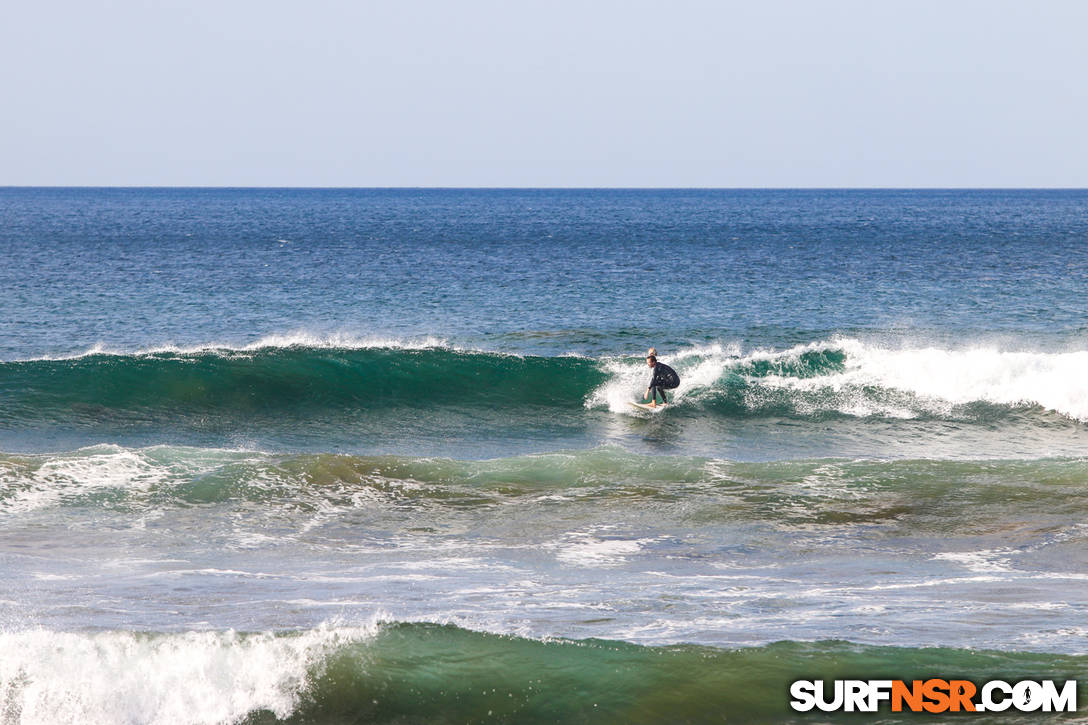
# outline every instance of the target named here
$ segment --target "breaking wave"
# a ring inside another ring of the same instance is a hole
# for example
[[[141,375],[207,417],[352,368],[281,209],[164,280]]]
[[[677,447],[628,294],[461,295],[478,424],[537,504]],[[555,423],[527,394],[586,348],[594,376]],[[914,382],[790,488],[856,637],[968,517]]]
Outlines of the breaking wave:
[[[931,648],[869,646],[840,641],[782,642],[733,650],[691,645],[645,646],[610,640],[535,639],[475,631],[449,625],[374,620],[363,626],[322,625],[314,629],[289,632],[192,631],[176,633],[0,631],[0,722],[30,725],[64,722],[104,722],[185,725],[245,723],[622,722],[807,722],[788,708],[788,683],[820,673],[820,678],[916,678],[969,674],[974,680],[1071,679],[1084,676],[1088,663],[1084,656]],[[916,721],[917,715],[883,712],[881,722]]]
[[[75,357],[0,362],[0,427],[14,428],[37,423],[84,426],[165,421],[175,426],[215,424],[227,428],[257,419],[273,422],[365,416],[376,411],[385,416],[440,409],[505,411],[513,417],[537,417],[543,410],[573,414],[586,409],[638,415],[628,404],[643,392],[649,374],[641,357],[531,356],[459,349],[433,339],[410,342],[284,336],[240,347],[161,348],[130,353],[93,349]],[[925,418],[987,421],[1031,410],[1076,421],[1088,421],[1088,351],[1054,352],[1008,351],[992,348],[887,347],[843,337],[782,350],[744,350],[735,344],[694,347],[661,357],[683,378],[674,398],[678,414],[817,418],[831,416],[890,419]]]

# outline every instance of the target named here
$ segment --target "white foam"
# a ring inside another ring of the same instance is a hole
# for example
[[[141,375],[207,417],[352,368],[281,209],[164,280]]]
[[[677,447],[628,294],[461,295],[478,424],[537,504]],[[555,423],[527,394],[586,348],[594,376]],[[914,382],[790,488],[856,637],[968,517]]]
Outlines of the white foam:
[[[850,338],[835,338],[780,350],[743,350],[737,345],[716,345],[693,347],[659,359],[676,368],[682,379],[674,400],[681,404],[702,390],[716,386],[728,372],[742,373],[747,365],[760,362],[789,364],[807,353],[841,351],[846,356],[841,369],[825,374],[802,377],[791,375],[742,376],[749,385],[744,404],[753,410],[763,406],[774,389],[796,391],[791,403],[801,415],[830,411],[861,417],[875,415],[907,419],[924,414],[948,415],[954,406],[980,401],[1009,406],[1038,405],[1080,421],[1088,421],[1088,351],[1052,352],[1002,350],[989,345],[953,349],[878,345]],[[586,408],[606,406],[615,413],[631,413],[628,402],[643,394],[650,375],[643,359],[605,358],[601,364],[611,377],[587,398]],[[874,396],[874,388],[891,394]]]
[[[556,558],[565,563],[588,567],[610,567],[625,563],[629,557],[639,552],[647,544],[654,542],[654,538],[631,539],[601,538],[591,531],[589,532],[573,532],[565,535],[562,542],[557,545]],[[600,527],[606,529],[611,527]]]
[[[162,445],[136,449],[107,444],[88,447],[65,453],[28,455],[20,460],[0,461],[0,514],[21,513],[61,504],[70,499],[99,491],[114,489],[128,493],[147,493],[162,484],[190,480],[195,476],[212,471],[228,463],[259,462],[271,454],[258,451],[217,448],[193,448]],[[145,518],[161,516],[162,511],[143,513]]]
[[[939,553],[933,556],[933,560],[941,560],[950,561],[961,565],[970,571],[980,573],[1011,572],[1010,559],[1014,552],[1010,549],[994,549],[968,552],[951,552]]]
[[[1082,373],[1088,366],[1088,351],[1058,353],[1005,351],[992,347],[975,347],[952,350],[937,348],[882,347],[852,339],[837,339],[817,346],[827,349],[841,349],[846,355],[843,371],[833,374],[806,378],[771,376],[758,379],[761,385],[804,391],[830,391],[838,396],[834,407],[841,412],[856,415],[880,414],[890,417],[913,417],[922,412],[948,414],[952,406],[981,401],[1004,405],[1039,405],[1079,420],[1088,420],[1088,379]],[[862,392],[871,386],[912,395],[911,406],[906,406],[869,397]],[[815,348],[810,345],[784,351],[782,356],[797,356]]]
[[[1060,629],[1037,632],[1028,632],[1021,635],[1017,638],[1033,647],[1064,651],[1075,656],[1082,656],[1088,653],[1088,649],[1080,648],[1070,650],[1070,644],[1088,641],[1088,628],[1082,627],[1069,627]]]
[[[208,568],[200,569],[176,569],[154,572],[144,575],[145,578],[154,578],[197,575],[198,576],[210,576],[233,577],[261,579],[276,579],[282,576],[278,574],[259,572],[252,572],[241,570]]]
[[[658,357],[660,361],[676,368],[682,383],[673,393],[673,404],[680,404],[693,390],[711,387],[722,375],[728,367],[737,363],[740,350],[738,346],[711,345],[686,349],[669,356],[662,355]],[[623,414],[633,414],[629,403],[641,397],[651,376],[650,370],[643,358],[606,358],[601,361],[603,369],[610,374],[610,379],[594,390],[586,400],[585,407],[592,408],[607,406],[610,411]]]
[[[197,725],[238,721],[253,711],[265,709],[284,719],[293,712],[313,670],[338,646],[372,637],[378,627],[376,621],[360,628],[325,625],[290,637],[271,633],[241,635],[235,632],[202,632],[149,636],[125,632],[87,634],[46,631],[0,632],[0,721],[30,725],[64,723],[140,723],[150,725]]]
[[[145,491],[175,474],[170,468],[148,458],[145,451],[124,449],[116,446],[100,446],[93,449],[87,449],[47,460],[37,468],[12,480],[12,487],[18,486],[16,494],[0,501],[0,513],[22,513],[59,504],[63,499],[105,489],[117,488]]]
[[[170,343],[137,348],[112,347],[100,342],[80,352],[70,354],[29,358],[24,361],[72,360],[95,355],[134,356],[162,354],[195,355],[207,353],[248,353],[264,349],[277,348],[307,347],[321,349],[391,349],[420,350],[438,348],[462,350],[448,343],[445,339],[432,336],[407,339],[375,336],[360,336],[341,333],[324,334],[320,335],[301,331],[266,335],[251,343],[211,342],[189,345],[178,345]]]
[[[1067,610],[1072,607],[1066,602],[1053,602],[1045,601],[1043,602],[1019,602],[1007,604],[1006,607],[1010,609],[1040,610],[1044,611]]]
[[[990,347],[950,350],[934,348],[885,349],[848,340],[841,343],[847,354],[847,375],[859,378],[861,383],[871,383],[954,404],[982,401],[1006,405],[1036,404],[1079,420],[1088,420],[1088,377],[1083,373],[1088,367],[1088,351],[1057,353],[1003,351]]]

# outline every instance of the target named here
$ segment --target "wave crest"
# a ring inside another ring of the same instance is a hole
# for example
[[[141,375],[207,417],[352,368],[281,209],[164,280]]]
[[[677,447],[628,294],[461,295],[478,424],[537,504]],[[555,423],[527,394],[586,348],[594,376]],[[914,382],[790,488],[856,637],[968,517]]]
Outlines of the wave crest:
[[[513,421],[540,418],[542,408],[573,415],[584,409],[636,414],[627,403],[640,397],[650,376],[642,357],[545,357],[458,349],[434,339],[395,341],[289,336],[265,339],[243,347],[162,348],[129,354],[93,350],[74,358],[0,362],[0,426],[18,429],[34,422],[67,426],[96,426],[104,423],[165,422],[220,431],[245,426],[256,420],[273,425],[282,420],[357,420],[371,414],[405,416],[406,410],[499,410]],[[1051,411],[1074,421],[1088,421],[1088,351],[1058,352],[1006,351],[995,348],[888,347],[846,337],[778,350],[743,350],[738,344],[694,347],[661,357],[682,376],[673,408],[681,415],[895,418],[989,420],[1035,408]]]
[[[733,415],[760,414],[802,416],[838,415],[890,418],[975,418],[993,411],[978,409],[977,404],[1013,409],[1037,406],[1081,422],[1088,420],[1088,351],[1052,352],[1004,351],[994,347],[947,349],[932,347],[887,347],[846,337],[798,346],[783,351],[763,350],[744,352],[737,346],[712,346],[687,350],[671,358],[661,357],[678,370],[683,380],[675,395],[677,404]],[[615,359],[603,362],[611,378],[590,394],[586,404],[627,414],[632,389],[642,392],[647,377],[645,366]]]

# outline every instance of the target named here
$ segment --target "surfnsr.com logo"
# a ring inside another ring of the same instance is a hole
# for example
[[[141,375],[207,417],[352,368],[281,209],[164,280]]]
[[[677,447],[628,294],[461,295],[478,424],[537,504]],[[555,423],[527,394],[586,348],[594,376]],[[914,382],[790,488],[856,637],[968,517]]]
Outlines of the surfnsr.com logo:
[[[797,680],[790,686],[791,706],[794,711],[805,712],[815,709],[823,711],[876,712],[885,703],[889,703],[891,712],[1002,712],[1010,709],[1025,712],[1075,712],[1077,705],[1076,680],[1067,680],[1059,686],[1054,680],[1024,680],[1013,683],[997,680],[988,681],[979,686],[969,680],[928,679],[907,681],[899,680],[835,680],[829,689],[822,680]]]

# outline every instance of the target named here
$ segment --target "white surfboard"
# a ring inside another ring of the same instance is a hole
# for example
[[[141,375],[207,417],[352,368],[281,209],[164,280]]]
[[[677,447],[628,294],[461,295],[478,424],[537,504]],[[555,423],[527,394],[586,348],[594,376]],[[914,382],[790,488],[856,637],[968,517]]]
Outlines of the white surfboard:
[[[652,407],[648,404],[629,401],[630,405],[638,409],[653,413],[658,413],[670,406],[666,404],[660,404],[656,407]]]

